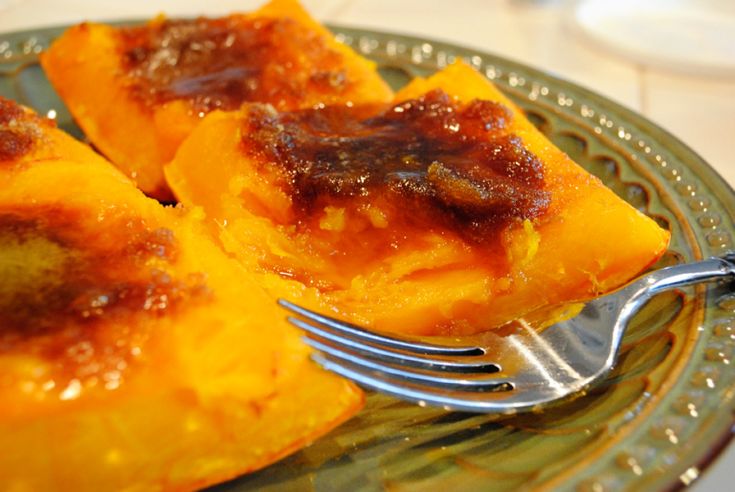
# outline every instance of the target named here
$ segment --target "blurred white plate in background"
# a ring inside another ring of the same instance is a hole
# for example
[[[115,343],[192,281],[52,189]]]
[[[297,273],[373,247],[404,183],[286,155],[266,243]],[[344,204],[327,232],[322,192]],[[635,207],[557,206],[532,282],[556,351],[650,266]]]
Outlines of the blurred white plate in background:
[[[735,75],[735,3],[730,0],[655,0],[651,1],[631,0],[583,0],[575,5],[573,13],[574,22],[586,35],[608,48],[643,65],[702,75]]]

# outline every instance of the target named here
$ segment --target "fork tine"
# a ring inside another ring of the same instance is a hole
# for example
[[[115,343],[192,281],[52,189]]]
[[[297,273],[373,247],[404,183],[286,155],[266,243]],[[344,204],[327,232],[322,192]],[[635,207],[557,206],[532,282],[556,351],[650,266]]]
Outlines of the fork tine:
[[[339,361],[335,361],[317,352],[311,356],[313,360],[327,370],[331,371],[355,382],[366,388],[396,397],[400,399],[418,404],[422,406],[427,405],[438,406],[448,410],[505,414],[513,414],[522,409],[534,408],[535,404],[525,401],[517,391],[493,391],[483,392],[471,391],[465,392],[442,388],[434,388],[424,385],[414,385],[403,382],[394,382],[375,373],[366,372]]]
[[[424,385],[462,391],[486,392],[491,391],[508,391],[514,389],[514,382],[510,379],[493,376],[485,376],[478,378],[464,378],[452,377],[450,372],[443,376],[436,375],[398,368],[393,366],[377,363],[353,353],[348,352],[305,336],[304,342],[323,353],[323,358],[334,360],[342,364],[350,364],[366,370],[382,373],[393,378],[398,382],[403,381],[418,383]]]
[[[284,299],[278,299],[278,304],[294,313],[299,315],[315,324],[340,333],[348,334],[353,338],[372,343],[420,354],[449,355],[485,355],[485,349],[475,346],[445,346],[413,341],[404,340],[375,333],[355,325],[326,316],[294,304]]]
[[[287,321],[310,334],[326,340],[338,346],[371,358],[381,360],[398,365],[446,371],[469,373],[492,373],[499,372],[500,368],[498,364],[484,360],[474,360],[470,356],[467,361],[436,357],[432,358],[386,349],[349,338],[349,334],[336,334],[323,329],[299,318],[289,317]]]

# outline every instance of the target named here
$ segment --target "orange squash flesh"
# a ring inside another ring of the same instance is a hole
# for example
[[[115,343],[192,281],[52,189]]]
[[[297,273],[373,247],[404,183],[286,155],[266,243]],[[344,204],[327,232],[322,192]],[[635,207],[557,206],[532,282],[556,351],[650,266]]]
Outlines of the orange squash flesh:
[[[362,393],[351,384],[313,365],[307,348],[263,289],[234,260],[227,258],[205,232],[199,212],[166,207],[144,196],[123,174],[44,120],[0,97],[0,445],[4,451],[0,466],[3,488],[10,490],[188,490],[203,487],[262,467],[302,447],[354,414],[362,404]]]
[[[175,158],[165,169],[171,189],[183,203],[203,206],[226,250],[237,257],[250,271],[259,271],[271,292],[382,330],[431,335],[469,334],[495,327],[518,318],[541,324],[559,319],[572,304],[618,287],[649,266],[664,252],[670,236],[652,220],[631,207],[552,145],[492,83],[464,64],[456,64],[428,79],[416,79],[396,95],[395,103],[419,97],[437,88],[445,91],[461,106],[477,99],[500,102],[514,113],[507,129],[521,139],[523,147],[543,162],[544,188],[550,199],[547,211],[537,217],[507,222],[488,242],[474,243],[445,228],[418,226],[397,216],[422,213],[417,209],[406,213],[379,200],[315,209],[308,218],[298,214],[282,168],[266,158],[245,150],[259,129],[252,127],[252,113],[261,109],[244,107],[240,112],[216,112],[209,115],[181,146]]]
[[[78,142],[72,137],[62,131],[57,130],[54,124],[51,120],[41,117],[29,109],[7,99],[0,97],[0,161],[5,168],[23,166],[31,162],[42,160],[50,160],[64,158],[97,165],[110,166],[106,160],[89,147]]]
[[[338,42],[294,0],[273,0],[255,12],[248,14],[234,14],[224,18],[170,21],[160,16],[142,27],[127,29],[91,23],[85,23],[69,29],[40,57],[44,71],[91,142],[146,193],[160,199],[170,199],[161,166],[172,158],[178,146],[205,114],[216,108],[235,109],[243,101],[267,102],[282,110],[325,104],[347,104],[390,100],[393,93],[378,75],[373,64]]]

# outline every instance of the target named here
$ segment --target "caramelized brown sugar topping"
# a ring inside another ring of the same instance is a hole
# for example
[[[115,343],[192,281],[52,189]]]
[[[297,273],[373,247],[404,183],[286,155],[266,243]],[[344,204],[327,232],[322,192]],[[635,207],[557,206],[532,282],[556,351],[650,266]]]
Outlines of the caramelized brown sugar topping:
[[[53,123],[48,120],[39,117],[25,110],[18,104],[10,100],[0,97],[0,164],[18,161],[32,150],[37,140],[41,138],[43,125],[49,126]]]
[[[351,84],[342,67],[343,55],[328,46],[323,36],[288,18],[256,18],[235,15],[217,19],[200,18],[193,20],[160,20],[144,26],[120,30],[120,43],[124,65],[133,95],[147,103],[154,105],[176,100],[188,100],[196,111],[206,112],[216,109],[236,109],[245,101],[267,102],[281,109],[298,107],[307,95],[327,101],[331,95],[338,95],[347,91]]]
[[[190,304],[203,301],[208,296],[203,275],[191,275],[184,278],[174,278],[165,271],[177,259],[177,242],[171,231],[164,228],[150,228],[139,218],[115,218],[100,229],[98,218],[88,216],[94,213],[57,206],[20,205],[0,208],[0,356],[30,357],[51,367],[49,391],[57,391],[63,400],[64,390],[71,382],[78,388],[98,385],[113,390],[122,382],[125,369],[132,365],[151,334],[151,320],[171,315]]]
[[[325,208],[370,203],[383,203],[406,224],[414,227],[452,230],[470,241],[485,241],[497,236],[497,232],[511,222],[538,218],[548,208],[549,196],[544,187],[543,166],[539,159],[524,148],[522,141],[507,130],[512,115],[508,109],[495,102],[476,100],[464,105],[458,104],[442,91],[435,90],[417,99],[406,101],[365,119],[365,108],[327,107],[279,114],[263,106],[251,109],[243,139],[244,151],[256,157],[255,161],[272,163],[284,170],[288,188],[300,220],[308,223],[308,217]]]

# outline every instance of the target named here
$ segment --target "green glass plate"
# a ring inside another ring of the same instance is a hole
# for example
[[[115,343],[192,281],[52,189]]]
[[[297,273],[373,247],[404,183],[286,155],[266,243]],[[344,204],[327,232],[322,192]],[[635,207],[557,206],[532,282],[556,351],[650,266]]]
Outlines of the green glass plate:
[[[735,373],[730,366],[735,345],[735,294],[722,287],[698,288],[659,296],[642,311],[627,334],[618,367],[605,383],[580,399],[542,413],[505,418],[449,412],[409,405],[384,396],[370,393],[365,410],[343,426],[295,454],[259,472],[216,486],[214,490],[401,490],[495,491],[540,488],[586,491],[669,489],[692,482],[730,439],[735,411]],[[626,200],[672,231],[672,245],[658,266],[721,254],[734,248],[735,192],[698,156],[678,140],[644,118],[592,92],[533,69],[493,55],[423,39],[336,27],[337,37],[378,63],[385,78],[396,88],[417,75],[430,74],[461,56],[487,76],[527,111],[533,122],[554,142]],[[83,138],[37,64],[36,57],[64,28],[54,28],[0,35],[0,95],[15,99],[57,119],[61,128]]]

